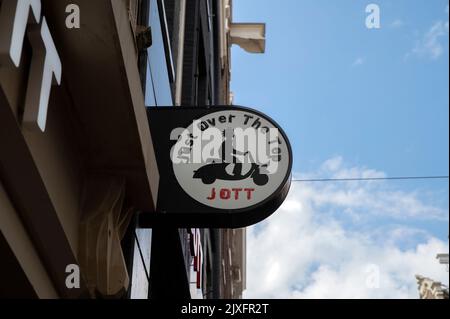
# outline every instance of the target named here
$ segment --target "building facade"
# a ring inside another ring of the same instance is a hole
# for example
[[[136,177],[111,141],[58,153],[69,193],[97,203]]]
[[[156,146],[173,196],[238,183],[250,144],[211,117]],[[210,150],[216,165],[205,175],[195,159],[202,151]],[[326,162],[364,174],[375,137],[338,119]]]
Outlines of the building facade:
[[[415,276],[417,281],[420,299],[449,299],[449,294],[448,287],[446,287],[440,282],[435,281],[429,278],[418,275]]]
[[[440,282],[420,275],[416,275],[416,279],[417,281],[420,299],[449,299],[449,288]],[[441,253],[436,255],[436,259],[438,259],[439,263],[446,266],[446,271],[448,272],[449,257],[449,253]]]
[[[0,287],[0,298],[240,298],[245,287],[245,229],[179,229],[167,227],[143,228],[139,216],[155,213],[160,178],[150,129],[153,121],[147,117],[146,107],[174,107],[230,104],[231,44],[237,44],[252,53],[264,52],[264,24],[237,24],[232,21],[232,4],[230,0],[0,0],[0,253],[4,278]]]

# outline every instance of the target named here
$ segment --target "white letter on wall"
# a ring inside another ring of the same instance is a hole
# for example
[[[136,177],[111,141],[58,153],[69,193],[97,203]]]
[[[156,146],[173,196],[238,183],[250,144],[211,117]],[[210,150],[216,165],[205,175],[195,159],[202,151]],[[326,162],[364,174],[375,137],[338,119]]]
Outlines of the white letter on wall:
[[[11,65],[11,61],[17,68],[19,66],[21,57],[25,33],[28,24],[39,24],[41,13],[41,0],[8,0],[3,2],[0,11],[0,65]],[[33,14],[30,16],[30,6]]]
[[[46,22],[45,18],[43,18],[40,32],[36,27],[30,27],[29,38],[33,48],[33,57],[31,65],[27,91],[25,102],[25,107],[23,119],[23,125],[29,129],[35,130],[38,126],[43,133],[46,125],[47,112],[52,83],[59,85],[61,81],[62,65]]]

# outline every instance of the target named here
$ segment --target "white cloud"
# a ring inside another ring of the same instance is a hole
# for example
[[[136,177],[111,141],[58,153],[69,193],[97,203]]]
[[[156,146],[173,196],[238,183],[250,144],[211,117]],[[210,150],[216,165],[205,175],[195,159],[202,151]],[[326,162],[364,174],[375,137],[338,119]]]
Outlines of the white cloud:
[[[340,156],[336,156],[332,158],[327,160],[321,165],[321,169],[327,171],[334,172],[338,170],[342,167],[343,163],[343,158]]]
[[[448,47],[448,40],[447,42],[449,31],[448,6],[447,4],[446,10],[447,18],[445,21],[443,20],[436,21],[416,44],[412,52],[407,54],[406,57],[410,57],[411,53],[417,56],[422,57],[428,57],[434,60],[438,59],[444,53],[446,44]]]
[[[355,67],[363,65],[365,63],[365,59],[361,57],[357,57],[359,58],[356,58],[352,64],[353,67]]]
[[[396,190],[389,191],[383,182],[348,182],[343,183],[293,183],[288,197],[280,209],[272,216],[260,224],[248,229],[247,246],[247,289],[244,293],[245,298],[418,298],[418,293],[415,275],[419,274],[448,283],[448,274],[443,266],[438,263],[435,257],[437,253],[448,252],[448,244],[434,237],[424,230],[400,224],[405,218],[412,219],[445,220],[448,225],[448,212],[421,201],[416,193]],[[327,173],[332,176],[384,176],[384,173],[362,167],[345,168],[343,158],[337,157],[325,162],[318,172],[308,175],[308,177]],[[373,288],[368,281],[375,266],[379,271],[379,288]],[[392,219],[391,223],[377,224],[378,215]],[[351,223],[346,226],[345,217],[350,217]]]
[[[401,19],[397,19],[395,20],[389,25],[393,28],[399,28],[403,26],[404,24],[404,23]]]

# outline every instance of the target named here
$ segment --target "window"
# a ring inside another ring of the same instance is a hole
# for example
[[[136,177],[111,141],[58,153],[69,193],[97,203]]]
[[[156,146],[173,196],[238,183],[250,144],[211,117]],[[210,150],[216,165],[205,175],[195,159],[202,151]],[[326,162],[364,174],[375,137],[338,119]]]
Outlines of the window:
[[[131,286],[130,299],[147,299],[150,286],[150,271],[151,249],[151,241],[152,229],[135,229],[133,263],[132,274],[130,274]]]
[[[152,43],[151,47],[147,49],[147,58],[145,84],[145,102],[147,106],[173,106],[173,97],[170,83],[174,81],[174,73],[173,62],[168,32],[166,15],[163,1],[155,0],[149,0],[148,11],[149,9],[147,24],[151,27],[152,37]]]
[[[139,53],[139,66],[143,88],[145,95],[145,102],[146,106],[173,106],[173,101],[171,87],[171,83],[174,79],[174,74],[171,50],[169,40],[166,15],[163,1],[159,0],[141,0],[138,4],[139,10],[136,18],[137,24],[144,26],[150,26],[152,35],[152,45],[147,49]],[[127,260],[130,283],[130,288],[128,292],[128,298],[133,299],[148,299],[150,288],[152,229],[141,229],[137,227],[136,222],[130,224],[127,235],[124,239],[123,243],[125,254]]]
[[[122,247],[129,277],[130,282],[128,292],[126,298],[133,299],[148,299],[150,288],[150,268],[151,258],[152,236],[152,229],[142,229],[137,227],[137,217],[134,217],[132,220],[122,241]]]

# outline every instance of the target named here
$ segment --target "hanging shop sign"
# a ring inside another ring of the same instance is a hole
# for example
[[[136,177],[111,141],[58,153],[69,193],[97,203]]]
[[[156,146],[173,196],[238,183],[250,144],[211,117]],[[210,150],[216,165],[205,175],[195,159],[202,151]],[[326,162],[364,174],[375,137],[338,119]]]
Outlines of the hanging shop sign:
[[[23,120],[23,126],[31,130],[36,130],[44,132],[46,126],[47,112],[51,89],[53,84],[59,85],[61,81],[62,69],[62,65],[46,21],[45,17],[41,16],[41,0],[7,0],[5,1],[0,1],[0,67],[16,68],[20,67],[21,60],[25,38],[27,36],[32,48],[32,55],[25,101]]]
[[[156,213],[141,214],[142,223],[148,226],[155,222],[162,222],[181,227],[200,227],[232,228],[243,227],[257,223],[273,213],[283,202],[289,190],[291,179],[292,153],[288,138],[280,127],[269,117],[253,109],[235,106],[148,108],[148,117],[160,174],[160,182]]]

